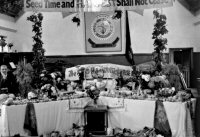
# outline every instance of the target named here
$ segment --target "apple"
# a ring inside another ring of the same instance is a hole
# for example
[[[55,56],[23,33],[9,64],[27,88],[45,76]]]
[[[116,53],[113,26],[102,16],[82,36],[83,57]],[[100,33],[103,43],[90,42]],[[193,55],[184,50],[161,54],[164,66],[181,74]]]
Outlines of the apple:
[[[93,91],[97,88],[95,86],[91,86],[90,89],[91,90]]]
[[[8,106],[13,104],[13,98],[9,98],[3,103]]]

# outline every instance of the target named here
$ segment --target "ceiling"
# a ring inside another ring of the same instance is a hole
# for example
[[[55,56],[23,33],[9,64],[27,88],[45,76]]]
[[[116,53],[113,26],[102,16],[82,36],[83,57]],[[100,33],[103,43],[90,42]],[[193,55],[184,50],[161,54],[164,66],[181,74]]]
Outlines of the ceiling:
[[[196,15],[200,14],[200,0],[178,0],[185,8],[189,10],[192,14],[196,16]]]
[[[12,17],[16,18],[19,17],[21,12],[23,8],[23,0],[0,0],[0,13],[5,14]],[[200,14],[200,0],[176,0],[178,1],[187,9],[194,15],[196,16],[196,15]]]
[[[3,14],[10,16],[15,18],[19,16],[21,11],[22,11],[23,7],[23,0],[0,0],[0,13]]]

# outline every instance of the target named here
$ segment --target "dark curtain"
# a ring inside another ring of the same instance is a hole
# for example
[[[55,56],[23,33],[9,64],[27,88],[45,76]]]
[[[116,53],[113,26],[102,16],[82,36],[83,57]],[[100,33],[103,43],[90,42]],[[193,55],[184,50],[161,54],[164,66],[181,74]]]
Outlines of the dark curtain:
[[[24,129],[27,130],[30,136],[38,136],[37,127],[37,123],[35,111],[34,104],[30,102],[28,102],[26,108],[25,114]]]
[[[169,123],[166,112],[164,106],[163,102],[159,100],[157,100],[156,103],[155,111],[154,120],[154,127],[158,133],[164,136],[165,137],[172,137],[171,129]]]
[[[134,57],[132,48],[131,47],[131,38],[130,34],[129,21],[128,16],[128,12],[126,9],[126,57],[128,61],[129,61],[131,65],[135,65]]]

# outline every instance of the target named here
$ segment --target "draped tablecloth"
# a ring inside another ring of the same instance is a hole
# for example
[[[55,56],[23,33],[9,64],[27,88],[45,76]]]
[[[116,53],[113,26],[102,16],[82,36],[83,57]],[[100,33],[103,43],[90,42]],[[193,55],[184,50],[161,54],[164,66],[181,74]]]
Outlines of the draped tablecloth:
[[[182,103],[180,102],[172,103],[174,102],[164,102],[164,106],[167,113],[167,115],[169,122],[173,137],[193,137],[194,135],[193,128],[194,130],[191,117],[190,110],[187,103],[189,102]],[[192,100],[194,104],[195,102],[196,104],[196,100]]]
[[[34,103],[35,110],[37,122],[38,135],[47,134],[53,131],[65,131],[71,129],[73,123],[80,125],[84,125],[84,107],[88,105],[92,100],[88,98],[82,98],[78,99],[66,100],[40,103]],[[155,101],[141,100],[126,99],[106,97],[100,97],[96,104],[102,105],[106,105],[109,107],[108,112],[108,126],[112,128],[118,127],[121,128],[128,128],[134,130],[138,130],[142,129],[146,126],[153,127],[154,120],[155,106]],[[164,102],[164,106],[166,111],[173,137],[193,137],[192,129],[192,125],[190,112],[188,108],[187,102]],[[20,105],[6,106],[2,105],[0,108],[0,136],[12,136],[16,134],[19,134],[23,136],[27,136],[27,134],[23,129],[25,114],[26,105]]]

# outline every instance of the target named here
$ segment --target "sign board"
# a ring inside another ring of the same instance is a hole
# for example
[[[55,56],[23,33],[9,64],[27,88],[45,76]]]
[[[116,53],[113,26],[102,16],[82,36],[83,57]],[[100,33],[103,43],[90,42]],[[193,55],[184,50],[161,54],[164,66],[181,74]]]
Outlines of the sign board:
[[[131,66],[127,66],[112,64],[91,64],[87,65],[81,65],[77,67],[67,68],[65,71],[65,79],[72,80],[72,81],[77,80],[79,80],[78,70],[81,68],[84,68],[84,79],[95,79],[99,77],[101,77],[105,79],[109,79],[112,78],[116,79],[120,77],[122,75],[124,77],[131,77],[132,73],[132,68]]]
[[[57,12],[55,11],[62,12],[76,12],[80,11],[87,12],[107,11],[120,10],[135,10],[140,9],[159,8],[168,7],[173,5],[173,0],[24,0],[24,7],[25,11],[34,11],[32,10],[41,11],[50,11]]]
[[[74,80],[79,80],[78,69],[78,67],[70,67],[72,68],[67,68],[65,71],[65,79],[67,80],[76,81]]]
[[[118,52],[122,51],[122,47],[121,40],[122,42],[121,33],[121,19],[115,19],[117,20],[112,19],[113,13],[111,12],[89,12],[85,14],[85,39],[86,51],[87,53],[92,52]]]

